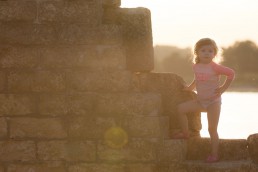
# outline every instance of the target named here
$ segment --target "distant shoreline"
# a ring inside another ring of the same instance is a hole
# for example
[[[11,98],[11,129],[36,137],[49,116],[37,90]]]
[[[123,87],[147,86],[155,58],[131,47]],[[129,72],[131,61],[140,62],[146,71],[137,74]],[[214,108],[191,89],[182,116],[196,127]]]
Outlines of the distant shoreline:
[[[256,87],[241,86],[229,86],[231,87],[227,89],[227,92],[258,92],[258,88]]]

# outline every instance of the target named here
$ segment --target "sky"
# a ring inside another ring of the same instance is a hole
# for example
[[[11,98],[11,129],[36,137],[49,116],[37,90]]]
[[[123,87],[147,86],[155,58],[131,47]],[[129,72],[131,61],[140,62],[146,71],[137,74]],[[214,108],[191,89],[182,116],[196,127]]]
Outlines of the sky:
[[[258,45],[258,0],[190,0],[122,0],[121,8],[128,8],[145,7],[151,10],[153,41],[154,46],[159,45],[170,45],[184,48],[193,46],[195,42],[204,37],[209,37],[215,40],[219,47],[227,47],[232,45],[237,41],[251,40]]]

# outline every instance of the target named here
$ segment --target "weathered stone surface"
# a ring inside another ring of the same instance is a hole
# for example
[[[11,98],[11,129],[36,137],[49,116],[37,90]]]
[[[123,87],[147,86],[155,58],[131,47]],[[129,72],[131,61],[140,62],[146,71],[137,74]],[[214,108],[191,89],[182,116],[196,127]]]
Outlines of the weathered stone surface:
[[[64,160],[69,161],[91,161],[91,162],[96,160],[96,146],[94,142],[86,141],[43,141],[38,143],[38,156],[40,160],[49,161],[60,161]]]
[[[99,36],[98,43],[104,45],[122,45],[123,41],[124,43],[123,34],[123,27],[119,25],[115,24],[106,24],[102,26],[99,31]],[[128,64],[128,61],[127,62]]]
[[[117,43],[121,43],[121,37],[117,34],[120,32],[119,27],[108,27],[104,26],[96,31],[96,29],[91,29],[87,24],[81,23],[70,23],[72,24],[62,23],[54,25],[33,24],[23,23],[1,23],[0,32],[1,32],[0,37],[0,44],[10,44],[33,45],[52,45],[83,44],[95,44],[103,42],[112,40],[112,44]]]
[[[164,162],[170,163],[173,162],[180,162],[185,160],[186,156],[187,146],[186,141],[182,140],[164,140],[162,144],[161,142],[160,149],[158,149],[158,158],[159,162],[165,163]]]
[[[87,91],[106,92],[113,92],[128,91],[130,90],[132,86],[131,81],[131,73],[127,71],[116,72],[112,71],[106,72],[104,71],[88,72],[84,70],[75,70],[67,72],[67,76],[66,77],[68,90],[75,91],[83,92]]]
[[[40,53],[41,61],[40,66],[43,68],[56,68],[54,69],[61,68],[59,69],[66,68],[83,68],[89,71],[96,71],[101,70],[105,71],[116,70],[126,70],[126,60],[125,53],[122,46],[101,46],[101,45],[94,48],[91,46],[63,46],[45,47],[40,49]]]
[[[121,0],[103,0],[102,2],[104,7],[119,7],[121,4]]]
[[[86,116],[93,113],[95,105],[97,100],[96,99],[97,94],[93,93],[80,93],[78,94],[71,94],[67,95],[67,99],[66,97],[67,102],[67,106],[69,114],[72,114],[73,116],[77,115]]]
[[[52,26],[23,23],[18,22],[20,23],[1,23],[0,32],[0,44],[19,44],[23,45],[34,44],[43,44],[56,43],[58,38],[57,35],[57,28]]]
[[[66,115],[68,112],[68,106],[67,102],[66,97],[65,95],[55,94],[42,94],[44,95],[40,95],[38,106],[38,110],[41,115],[52,115],[50,116]]]
[[[123,164],[119,165],[115,164],[94,164],[81,163],[79,164],[71,165],[68,170],[68,172],[125,172],[125,168]]]
[[[257,164],[258,164],[258,134],[253,134],[249,136],[247,140],[248,144],[248,150],[251,157],[253,161]]]
[[[75,117],[70,119],[70,123],[68,131],[69,132],[69,136],[70,138],[85,139],[103,139],[105,133],[108,129],[121,123],[121,121],[117,119],[113,118],[107,118],[95,117],[91,114],[84,114],[84,117]]]
[[[0,71],[0,92],[4,91],[6,88],[6,73],[2,71]]]
[[[121,93],[119,94],[104,94],[100,95],[96,98],[98,98],[96,109],[97,114],[103,115],[106,116],[121,116],[125,117],[132,116],[159,116],[162,110],[161,105],[161,99],[159,94],[151,93]]]
[[[93,1],[78,0],[74,1],[55,1],[50,0],[46,1],[39,1],[38,16],[39,23],[54,22],[55,22],[76,23],[74,22],[84,23],[92,27],[100,24],[101,20],[101,6],[100,4]]]
[[[6,118],[0,118],[0,138],[5,138],[7,135],[7,122]]]
[[[231,139],[233,140],[227,139],[220,139],[219,148],[219,155],[221,160],[243,160],[248,159],[249,155],[248,154],[247,145],[247,141],[243,139]],[[187,155],[187,159],[192,160],[203,160],[209,155],[211,146],[210,139],[206,138],[194,138],[196,139],[192,139],[188,140],[187,145],[187,150],[188,148]]]
[[[182,172],[252,172],[251,169],[251,165],[250,161],[244,160],[246,161],[224,161],[212,164],[208,164],[203,162],[197,161],[187,161],[181,164],[181,166],[180,170],[177,171]]]
[[[189,100],[194,99],[196,93],[182,91],[183,86],[184,82],[182,78],[176,74],[170,73],[141,73],[133,75],[134,87],[137,90],[143,92],[155,92],[161,94],[162,100],[163,116],[169,116],[170,120],[169,127],[170,132],[164,132],[170,134],[165,137],[169,137],[172,133],[180,129],[179,123],[177,117],[177,105],[185,101]],[[189,129],[192,136],[200,136],[201,124],[201,113],[188,113],[188,119]],[[163,129],[168,128],[167,126]]]
[[[0,66],[3,68],[36,68],[39,62],[39,57],[38,48],[36,47],[17,46],[1,46],[0,49]]]
[[[53,43],[64,44],[70,44],[74,45],[79,44],[91,44],[89,45],[100,43],[98,42],[102,39],[101,35],[102,36],[101,32],[99,30],[88,28],[90,27],[86,24],[82,23],[74,23],[70,24],[61,24],[54,26],[52,26],[53,29],[56,29],[57,32],[55,33],[57,38],[55,39],[57,40],[49,40],[49,42],[52,41]],[[48,36],[52,36],[52,37],[49,38],[53,38],[53,34]],[[51,27],[49,28],[50,30],[51,28]],[[44,28],[47,29],[49,29],[48,28]]]
[[[8,165],[7,170],[9,172],[27,172],[31,171],[36,172],[62,172],[66,171],[66,169],[65,165],[60,162],[48,162],[50,163],[46,163],[24,164],[14,164]]]
[[[43,138],[47,139],[54,138],[58,139],[67,137],[67,135],[62,119],[56,118],[29,118],[23,117],[25,118],[14,118],[10,119],[10,137],[13,138]]]
[[[20,21],[33,22],[35,19],[36,21],[37,13],[37,8],[36,1],[32,0],[28,0],[26,1],[0,1],[0,21],[11,21],[20,22]]]
[[[20,94],[0,94],[0,116],[11,115],[26,115],[30,114],[35,113],[36,110],[35,107],[36,106],[35,97],[30,95]]]
[[[95,60],[91,60],[89,63],[93,66],[94,70],[126,70],[126,57],[124,47],[120,46],[98,46],[97,48],[98,52],[98,56]],[[90,68],[89,66],[88,68]]]
[[[139,116],[131,116],[129,117],[125,117],[123,121],[124,121],[122,125],[128,133],[129,136],[135,138],[162,138],[162,135],[161,124],[158,116],[143,116],[145,117]]]
[[[0,144],[0,161],[31,161],[36,160],[36,146],[34,142],[32,141],[1,141]]]
[[[97,153],[99,160],[105,161],[118,162],[123,162],[127,161],[133,162],[137,161],[146,162],[153,162],[156,158],[158,142],[155,140],[131,139],[123,148],[117,149],[112,148],[107,145],[103,142],[99,143]]]
[[[143,71],[150,71],[154,69],[154,59],[153,50],[152,35],[151,18],[151,14],[149,10],[145,8],[143,8],[127,9],[125,8],[120,10],[120,14],[119,14],[123,32],[123,36],[124,44],[126,48],[127,61],[127,65],[129,70],[138,72]]]
[[[40,49],[40,53],[41,61],[40,66],[43,68],[74,68],[83,67],[87,68],[91,66],[88,63],[95,59],[97,59],[97,54],[96,50],[91,47],[81,45],[83,46],[47,46]]]
[[[64,91],[65,89],[65,74],[61,71],[41,70],[43,71],[36,70],[33,70],[29,71],[11,72],[8,76],[8,81],[9,85],[8,86],[9,91],[14,92],[57,92]]]

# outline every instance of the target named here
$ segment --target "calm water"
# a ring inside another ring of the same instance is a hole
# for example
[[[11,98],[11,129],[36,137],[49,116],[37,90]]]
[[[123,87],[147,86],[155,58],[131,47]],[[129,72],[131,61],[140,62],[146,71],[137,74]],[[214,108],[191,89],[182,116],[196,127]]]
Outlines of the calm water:
[[[220,138],[224,138],[229,139],[229,138],[236,139],[246,139],[249,135],[254,133],[258,133],[258,92],[227,92],[222,95],[222,107],[218,130]],[[207,118],[206,113],[202,113],[202,125],[201,136],[205,137],[209,137],[207,123]]]

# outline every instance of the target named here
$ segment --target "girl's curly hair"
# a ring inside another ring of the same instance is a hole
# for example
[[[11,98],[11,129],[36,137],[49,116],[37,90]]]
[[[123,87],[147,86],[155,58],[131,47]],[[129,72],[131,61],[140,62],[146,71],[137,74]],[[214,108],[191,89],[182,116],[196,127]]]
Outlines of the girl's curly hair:
[[[215,41],[209,38],[203,38],[201,39],[195,44],[194,49],[194,60],[193,60],[195,64],[199,63],[200,61],[197,55],[198,52],[202,46],[207,45],[212,45],[214,47],[215,55],[217,55],[218,51],[219,50]]]

